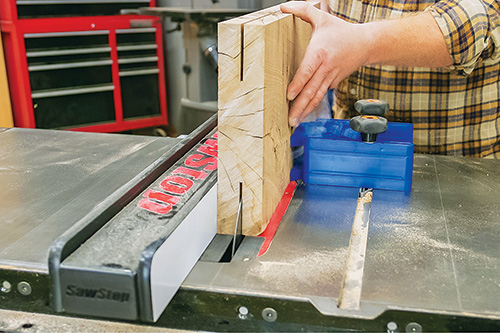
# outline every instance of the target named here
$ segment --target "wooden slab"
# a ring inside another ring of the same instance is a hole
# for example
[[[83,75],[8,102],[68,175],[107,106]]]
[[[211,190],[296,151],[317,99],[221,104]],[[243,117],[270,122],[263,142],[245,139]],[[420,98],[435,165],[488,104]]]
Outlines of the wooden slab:
[[[243,235],[258,235],[264,230],[289,182],[289,174],[292,164],[290,145],[291,129],[288,124],[288,102],[286,98],[286,90],[300,62],[311,35],[311,29],[308,24],[288,14],[283,14],[277,5],[273,7],[220,23],[218,27],[219,72],[218,121],[219,136],[218,193],[218,233],[234,234],[241,188]]]

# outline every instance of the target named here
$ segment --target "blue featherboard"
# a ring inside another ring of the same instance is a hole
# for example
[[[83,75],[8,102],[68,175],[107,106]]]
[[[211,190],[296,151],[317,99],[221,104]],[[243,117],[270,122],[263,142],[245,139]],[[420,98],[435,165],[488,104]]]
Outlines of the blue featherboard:
[[[332,119],[321,119],[301,124],[294,132],[291,138],[291,145],[294,157],[294,165],[291,171],[291,180],[297,180],[301,179],[306,183],[311,184],[394,190],[407,192],[411,191],[412,181],[414,151],[413,138],[413,125],[406,123],[397,123],[389,122],[386,132],[378,135],[375,143],[366,143],[361,140],[361,134],[351,129],[348,120]]]

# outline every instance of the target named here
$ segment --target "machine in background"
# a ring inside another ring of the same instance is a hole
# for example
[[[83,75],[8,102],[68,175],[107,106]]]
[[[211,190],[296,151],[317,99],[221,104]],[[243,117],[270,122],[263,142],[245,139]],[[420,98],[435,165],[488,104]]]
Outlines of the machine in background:
[[[165,46],[167,57],[166,62],[168,66],[169,97],[168,104],[170,125],[176,129],[178,134],[187,134],[217,112],[217,45],[216,40],[217,22],[252,11],[278,4],[281,0],[222,0],[218,1],[208,0],[195,0],[191,1],[177,0],[157,0],[157,14],[163,16],[166,33],[165,38]]]

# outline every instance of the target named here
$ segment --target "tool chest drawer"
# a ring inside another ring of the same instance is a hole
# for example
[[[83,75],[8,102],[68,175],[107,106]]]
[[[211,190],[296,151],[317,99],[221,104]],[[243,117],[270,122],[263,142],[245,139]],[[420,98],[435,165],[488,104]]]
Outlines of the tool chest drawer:
[[[133,9],[141,7],[154,6],[154,0],[0,0],[0,17],[5,20],[36,18],[71,17],[82,16],[119,15],[121,9]]]
[[[85,125],[86,124],[111,122],[115,121],[113,95],[113,91],[104,91],[84,92],[73,92],[67,95],[45,96],[42,98],[33,98],[35,109],[35,119],[37,128],[43,128],[47,129],[54,128],[67,128]]]
[[[26,20],[2,27],[10,82],[12,87],[15,124],[19,127],[80,130],[102,132],[126,131],[131,129],[167,125],[167,119],[161,26],[157,18],[141,16],[103,17]],[[140,27],[136,28],[136,21],[140,21]]]
[[[112,77],[111,47],[109,45],[109,30],[102,31],[30,34],[25,34],[26,53],[32,94],[42,98],[46,92],[52,95],[70,90],[77,88],[92,88],[96,86],[113,86]]]
[[[111,49],[109,45],[109,29],[100,31],[74,31],[59,33],[36,33],[24,35],[28,67],[36,128],[63,128],[90,123],[110,122],[115,120],[114,106]]]

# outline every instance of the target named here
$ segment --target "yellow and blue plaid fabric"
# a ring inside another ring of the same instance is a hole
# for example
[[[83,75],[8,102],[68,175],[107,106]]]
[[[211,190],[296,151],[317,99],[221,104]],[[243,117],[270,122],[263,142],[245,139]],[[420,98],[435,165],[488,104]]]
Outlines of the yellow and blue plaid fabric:
[[[348,118],[357,114],[353,107],[356,100],[367,98],[381,99],[389,102],[392,111],[387,115],[390,121],[410,122],[414,124],[414,140],[416,152],[478,157],[489,157],[500,158],[500,85],[499,81],[500,65],[500,4],[497,0],[330,0],[330,9],[331,13],[350,22],[361,23],[384,19],[399,19],[416,12],[426,10],[431,12],[442,31],[449,51],[455,63],[447,68],[408,68],[385,66],[368,66],[360,68],[338,86],[336,93],[336,100],[333,108],[336,118]]]

